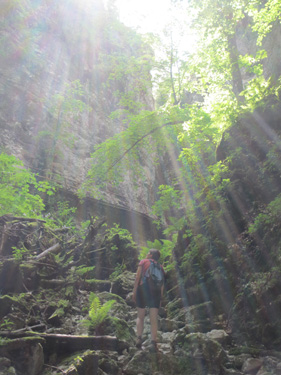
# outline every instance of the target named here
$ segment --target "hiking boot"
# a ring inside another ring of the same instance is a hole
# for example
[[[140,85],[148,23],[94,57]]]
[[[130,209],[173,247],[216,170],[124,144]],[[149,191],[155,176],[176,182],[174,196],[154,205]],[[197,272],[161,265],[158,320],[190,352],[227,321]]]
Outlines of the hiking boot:
[[[156,352],[154,353],[158,352],[158,347],[156,341],[154,341],[152,340],[149,346],[149,351],[152,352]]]
[[[136,343],[136,347],[139,349],[141,349],[142,345],[142,338],[140,335],[137,339]]]

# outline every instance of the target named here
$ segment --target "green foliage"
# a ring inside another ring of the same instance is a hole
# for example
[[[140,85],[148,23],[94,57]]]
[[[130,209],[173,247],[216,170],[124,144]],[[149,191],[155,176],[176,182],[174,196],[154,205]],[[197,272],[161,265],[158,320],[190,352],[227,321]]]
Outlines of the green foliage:
[[[65,315],[65,311],[70,305],[70,304],[69,300],[61,299],[56,303],[56,305],[57,307],[53,314],[48,318],[50,319],[54,317],[61,317]]]
[[[98,326],[102,324],[108,315],[109,312],[111,308],[115,302],[115,300],[111,300],[107,301],[102,305],[100,300],[98,296],[95,293],[91,292],[90,294],[89,301],[90,305],[89,312],[89,319],[83,320],[83,324],[90,328],[94,330],[98,328]]]
[[[273,24],[277,21],[281,19],[281,5],[279,1],[273,0],[269,0],[263,3],[261,8],[260,6],[261,2],[256,0],[249,2],[249,9],[254,21],[253,24],[253,30],[258,32],[257,44],[262,46],[262,42],[266,35],[268,35],[272,29]]]
[[[109,278],[112,282],[113,281],[119,276],[126,270],[126,265],[124,264],[120,264],[118,263],[115,268],[113,272],[111,274]]]
[[[161,222],[165,224],[166,219],[168,221],[170,217],[167,217],[167,213],[172,215],[174,212],[174,216],[177,216],[177,211],[181,208],[182,204],[182,191],[176,190],[171,186],[165,185],[160,185],[159,188],[158,195],[160,195],[160,199],[158,199],[152,207],[152,213],[160,218],[160,222],[158,220],[158,224]]]
[[[75,296],[75,289],[73,285],[68,285],[70,286],[65,287],[64,292],[65,297],[69,297],[70,299],[74,294]]]
[[[79,276],[83,278],[83,279],[90,278],[93,276],[92,274],[95,268],[95,266],[89,266],[89,267],[81,265],[82,266],[75,267],[74,273],[75,273]]]
[[[278,195],[273,201],[268,204],[260,214],[256,217],[254,221],[249,227],[249,233],[253,234],[254,233],[259,231],[264,233],[269,231],[272,235],[279,232],[281,227],[280,225],[281,207],[281,195]]]
[[[119,236],[120,240],[128,241],[130,244],[135,245],[136,245],[134,241],[133,240],[132,234],[126,229],[122,228],[120,228],[119,224],[117,224],[115,223],[113,227],[106,229],[105,234],[105,235],[110,242],[117,234]],[[117,249],[113,249],[111,250],[115,250]]]
[[[85,220],[87,221],[82,221],[80,224],[80,228],[79,233],[82,239],[84,240],[86,237],[87,229],[88,229],[91,222],[89,221],[91,220]],[[97,221],[98,219],[97,215],[93,220],[93,223]]]
[[[22,248],[12,247],[13,251],[12,250],[13,257],[15,260],[20,261],[24,259],[29,252],[30,251],[23,246]]]
[[[33,217],[40,217],[45,207],[43,200],[40,195],[40,193],[45,193],[48,195],[52,195],[54,190],[48,182],[44,181],[37,181],[36,176],[30,170],[26,169],[21,161],[15,157],[1,152],[0,157],[0,216],[8,213],[15,215]]]
[[[267,81],[262,75],[254,78],[249,82],[246,88],[242,93],[245,97],[246,101],[242,108],[245,111],[254,111],[255,108],[261,107],[266,108],[268,105],[268,99],[271,100],[274,96],[278,100],[281,87],[281,82],[280,77],[274,84],[272,79],[270,77]]]
[[[1,323],[0,326],[0,330],[12,330],[15,324],[7,318],[4,318]]]
[[[70,303],[69,300],[61,299],[60,299],[57,304],[59,307],[67,308],[68,307]]]
[[[142,246],[140,251],[139,258],[140,260],[146,258],[147,255],[150,249],[153,248],[158,249],[160,252],[160,258],[159,262],[163,265],[164,270],[167,272],[175,267],[174,260],[173,262],[172,256],[172,252],[174,248],[176,241],[177,235],[173,235],[173,241],[165,239],[157,240],[157,239],[152,242],[151,241],[147,241],[147,247]]]
[[[92,109],[84,102],[85,95],[86,95],[83,87],[79,80],[76,80],[66,85],[64,91],[53,95],[46,103],[48,110],[52,117],[52,120],[50,124],[50,128],[39,132],[37,136],[38,140],[42,142],[44,151],[45,153],[46,173],[48,177],[54,177],[53,172],[53,164],[56,159],[63,159],[63,151],[64,147],[72,148],[75,141],[75,136],[70,130],[71,126],[74,127],[76,122],[83,112],[88,112]],[[56,176],[56,182],[60,177]]]
[[[140,97],[146,95],[151,86],[149,79],[150,61],[151,57],[147,51],[142,51],[145,53],[141,56],[127,55],[122,50],[122,54],[116,53],[109,55],[101,55],[100,58],[103,64],[110,72],[108,79],[104,86],[107,89],[114,88],[114,96],[118,101],[118,105],[119,109],[111,114],[111,118],[115,119],[121,117],[124,124],[127,123],[126,115],[135,114],[145,108],[145,104],[141,101],[139,101]]]
[[[47,222],[50,227],[59,228],[68,227],[74,233],[76,229],[76,225],[74,219],[74,215],[77,209],[77,208],[69,206],[69,202],[65,201],[57,201],[48,215],[46,219]]]
[[[129,343],[133,342],[134,340],[134,331],[128,324],[125,320],[115,317],[111,317],[110,319],[113,325],[114,329],[114,334],[119,340],[123,340]]]
[[[130,126],[125,130],[115,135],[96,147],[95,152],[91,155],[92,159],[92,163],[85,183],[80,191],[80,197],[84,197],[87,193],[97,197],[102,197],[102,192],[109,180],[113,186],[117,186],[123,181],[124,175],[128,173],[133,182],[139,181],[140,177],[143,177],[143,184],[145,180],[144,172],[140,161],[149,155],[151,162],[157,162],[158,156],[154,149],[158,149],[158,153],[164,147],[163,140],[170,137],[164,128],[177,125],[188,119],[188,109],[182,109],[178,107],[173,107],[166,111],[162,110],[158,112],[143,111],[136,115],[130,115],[129,122]]]

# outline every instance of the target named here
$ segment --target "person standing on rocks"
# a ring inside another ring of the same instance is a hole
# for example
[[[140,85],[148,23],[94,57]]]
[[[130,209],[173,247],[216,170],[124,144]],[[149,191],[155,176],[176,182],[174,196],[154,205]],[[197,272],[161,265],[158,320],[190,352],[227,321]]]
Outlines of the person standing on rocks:
[[[137,333],[137,338],[136,347],[141,349],[142,341],[142,337],[144,326],[145,308],[149,307],[150,322],[151,328],[151,351],[157,351],[157,341],[158,319],[158,313],[164,288],[164,282],[165,274],[162,266],[158,262],[160,255],[160,251],[156,249],[151,249],[145,259],[141,260],[138,266],[133,292],[133,299],[136,304],[138,313],[136,325]]]

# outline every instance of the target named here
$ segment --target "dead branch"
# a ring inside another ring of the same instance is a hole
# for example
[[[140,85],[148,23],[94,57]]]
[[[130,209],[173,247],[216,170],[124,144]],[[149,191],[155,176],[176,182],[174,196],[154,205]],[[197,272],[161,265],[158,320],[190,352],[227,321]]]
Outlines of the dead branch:
[[[47,254],[51,253],[55,253],[59,252],[60,248],[61,250],[61,245],[58,243],[56,243],[56,244],[47,249],[43,252],[34,258],[36,259],[40,259],[44,258]]]

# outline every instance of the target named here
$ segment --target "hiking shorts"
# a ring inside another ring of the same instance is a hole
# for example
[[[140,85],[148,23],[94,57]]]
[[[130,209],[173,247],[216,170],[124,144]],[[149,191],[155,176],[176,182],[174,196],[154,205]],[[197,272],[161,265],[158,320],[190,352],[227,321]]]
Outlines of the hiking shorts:
[[[159,308],[160,306],[161,294],[161,290],[151,290],[151,288],[146,283],[142,283],[144,284],[138,286],[136,296],[136,304],[138,308],[143,308],[147,307],[152,308]]]

